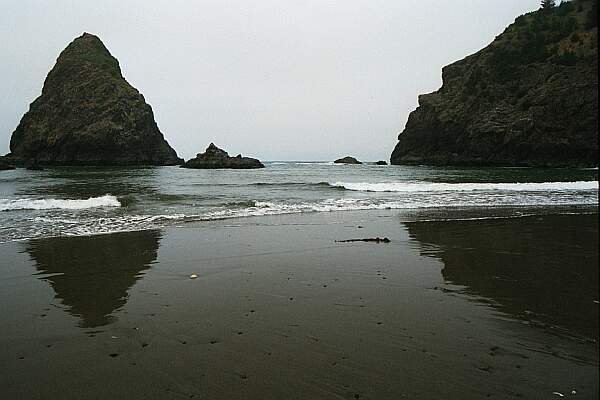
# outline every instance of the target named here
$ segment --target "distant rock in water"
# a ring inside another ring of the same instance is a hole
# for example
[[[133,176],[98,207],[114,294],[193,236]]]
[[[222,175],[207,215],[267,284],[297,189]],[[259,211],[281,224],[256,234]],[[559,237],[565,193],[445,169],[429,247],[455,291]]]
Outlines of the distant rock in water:
[[[143,96],[124,79],[117,60],[112,56],[98,37],[84,32],[63,50],[45,80],[41,96],[34,101],[12,135],[10,145],[12,156],[44,165],[169,165],[183,162],[165,140],[155,121],[151,107],[146,103]]]
[[[363,164],[355,158],[350,156],[346,156],[346,157],[341,158],[334,161],[334,163],[341,164]]]
[[[230,157],[227,152],[216,147],[212,142],[205,151],[206,152],[197,154],[196,158],[191,159],[180,166],[184,168],[205,169],[243,169],[264,168],[264,166],[258,159],[246,157],[239,155],[235,157]]]
[[[382,165],[384,166],[389,164],[385,161],[381,160],[382,161],[378,161],[374,164],[378,165]]]
[[[419,96],[419,107],[409,115],[408,121],[391,156],[391,164],[474,165],[540,166],[598,166],[598,79],[597,0],[575,0],[547,9],[542,9],[521,16],[488,46],[478,52],[444,68],[442,72],[443,84],[439,91]]]

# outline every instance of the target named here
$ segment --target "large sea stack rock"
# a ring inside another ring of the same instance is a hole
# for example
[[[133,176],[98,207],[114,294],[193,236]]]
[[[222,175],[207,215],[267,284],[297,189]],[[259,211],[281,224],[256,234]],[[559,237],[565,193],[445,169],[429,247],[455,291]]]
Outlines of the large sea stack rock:
[[[46,78],[41,95],[30,105],[30,109],[22,118],[11,138],[10,147],[13,156],[25,160],[32,160],[36,163],[50,165],[160,165],[181,164],[181,160],[165,140],[155,121],[151,107],[146,103],[143,96],[124,79],[117,60],[112,56],[98,37],[85,33],[67,46]]]
[[[246,157],[239,155],[235,157],[230,157],[227,152],[219,148],[212,143],[211,143],[205,151],[206,152],[197,154],[196,158],[191,159],[180,166],[184,168],[205,169],[243,169],[264,168],[264,166],[258,159]]]
[[[598,85],[597,0],[576,0],[561,3],[559,7],[543,9],[521,16],[488,46],[480,51],[444,68],[442,72],[443,86],[437,92],[419,96],[419,107],[409,115],[408,121],[391,156],[392,164],[544,166],[598,166]]]

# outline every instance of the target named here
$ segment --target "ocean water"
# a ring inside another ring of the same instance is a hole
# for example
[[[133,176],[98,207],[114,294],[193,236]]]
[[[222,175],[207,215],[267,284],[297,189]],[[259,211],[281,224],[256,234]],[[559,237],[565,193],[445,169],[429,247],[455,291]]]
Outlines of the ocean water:
[[[331,212],[357,210],[394,209],[406,220],[494,218],[541,214],[589,213],[598,211],[598,169],[472,168],[448,168],[417,166],[338,165],[327,162],[266,162],[266,168],[257,170],[196,170],[173,167],[119,168],[72,167],[50,168],[43,171],[14,170],[0,172],[0,242],[42,237],[87,235],[103,233],[152,229],[181,224],[279,214]]]

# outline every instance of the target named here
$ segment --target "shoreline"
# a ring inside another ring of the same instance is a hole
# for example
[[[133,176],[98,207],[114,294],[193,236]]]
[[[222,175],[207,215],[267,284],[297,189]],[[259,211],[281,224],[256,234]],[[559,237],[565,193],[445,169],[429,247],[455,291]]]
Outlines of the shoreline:
[[[555,215],[559,216],[574,215],[591,215],[598,214],[598,206],[589,204],[557,204],[553,205],[521,205],[465,206],[410,208],[383,208],[361,209],[314,211],[293,211],[260,215],[236,215],[219,217],[196,215],[148,215],[144,217],[152,222],[146,226],[135,226],[129,229],[83,233],[52,234],[47,236],[36,236],[21,238],[0,238],[0,245],[15,242],[25,242],[32,240],[68,237],[79,237],[98,236],[142,231],[192,227],[208,227],[248,225],[262,225],[261,219],[268,220],[282,217],[301,218],[305,216],[309,219],[322,214],[328,216],[346,215],[350,218],[357,218],[362,216],[368,219],[370,215],[383,216],[393,215],[398,217],[401,222],[429,222],[510,219]],[[153,225],[154,219],[162,221],[163,225]]]

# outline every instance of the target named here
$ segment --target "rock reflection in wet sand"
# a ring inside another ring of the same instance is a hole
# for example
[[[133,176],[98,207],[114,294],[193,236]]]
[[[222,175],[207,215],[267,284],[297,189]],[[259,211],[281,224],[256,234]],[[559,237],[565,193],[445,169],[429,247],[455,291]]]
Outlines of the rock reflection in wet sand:
[[[586,215],[569,216],[542,216],[510,219],[454,221],[450,223],[443,221],[417,222],[406,223],[411,238],[417,242],[422,254],[440,259],[444,265],[442,272],[444,279],[449,283],[465,286],[466,293],[492,300],[500,310],[514,316],[541,321],[545,324],[557,325],[572,334],[598,339],[598,320],[596,299],[598,295],[598,218]]]
[[[127,303],[128,291],[133,285],[156,260],[161,237],[160,230],[145,231],[78,237],[65,237],[31,240],[24,244],[25,250],[35,262],[40,278],[48,282],[55,292],[55,296],[66,306],[69,313],[80,319],[79,327],[86,328],[103,326],[115,321],[114,312],[120,309]]]

